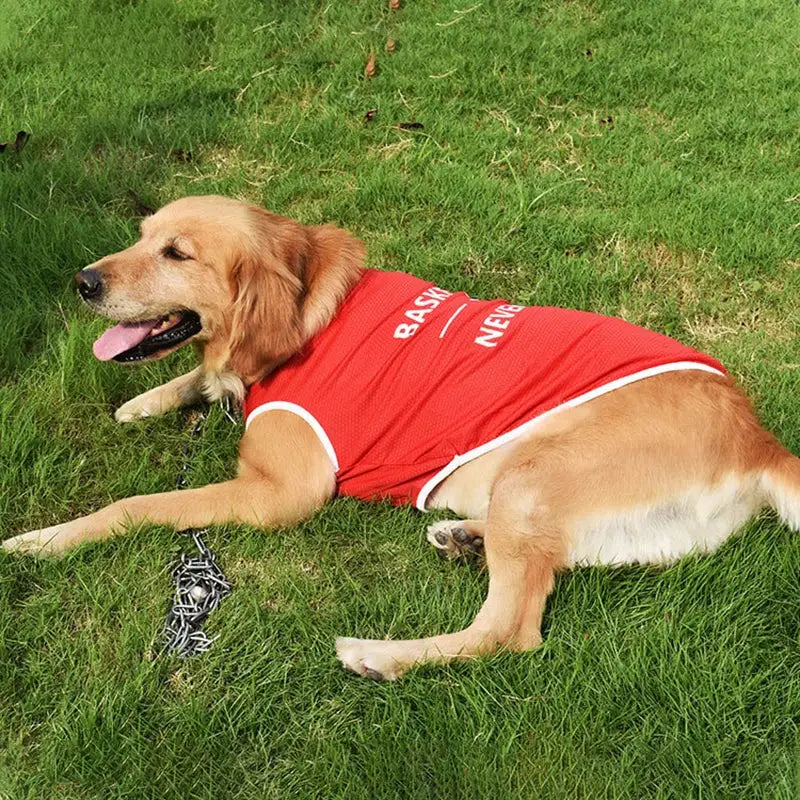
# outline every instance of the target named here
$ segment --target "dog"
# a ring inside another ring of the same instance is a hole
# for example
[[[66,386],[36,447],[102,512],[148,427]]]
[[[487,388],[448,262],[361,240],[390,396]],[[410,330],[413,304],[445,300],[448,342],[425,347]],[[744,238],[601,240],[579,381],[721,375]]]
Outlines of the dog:
[[[501,646],[522,652],[540,645],[543,611],[557,571],[581,564],[670,563],[690,552],[711,552],[761,508],[769,505],[795,530],[800,524],[800,461],[759,424],[747,399],[716,361],[659,335],[611,318],[552,309],[528,309],[501,301],[479,301],[403,274],[365,270],[363,245],[345,231],[329,226],[306,226],[235,200],[207,195],[177,200],[142,221],[140,239],[127,249],[97,261],[76,275],[79,295],[96,313],[120,322],[94,344],[97,358],[129,363],[164,357],[191,341],[201,354],[200,367],[125,403],[114,414],[121,423],[161,414],[180,406],[229,397],[245,404],[247,422],[234,479],[205,487],[123,499],[83,518],[9,538],[2,547],[16,553],[57,554],[86,541],[103,539],[141,521],[186,528],[231,522],[267,528],[303,521],[338,493],[416,503],[422,509],[449,509],[460,519],[432,524],[427,539],[446,555],[482,550],[489,571],[488,597],[473,622],[463,631],[409,641],[337,639],[337,655],[346,668],[369,678],[394,680],[415,664],[473,657]]]

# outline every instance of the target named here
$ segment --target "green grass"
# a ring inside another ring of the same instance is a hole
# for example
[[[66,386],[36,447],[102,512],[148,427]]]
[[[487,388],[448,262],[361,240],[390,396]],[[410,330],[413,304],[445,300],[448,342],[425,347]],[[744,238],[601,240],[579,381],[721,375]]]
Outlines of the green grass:
[[[409,271],[475,295],[601,310],[668,332],[721,358],[751,393],[767,426],[800,453],[797,326],[800,297],[797,90],[800,80],[797,4],[788,0],[463,2],[406,0],[396,13],[384,2],[96,0],[0,2],[0,142],[24,128],[33,134],[24,152],[0,154],[0,535],[5,536],[79,515],[124,495],[172,487],[190,424],[186,413],[118,427],[109,415],[122,401],[188,367],[191,353],[131,371],[92,360],[90,347],[104,325],[77,305],[70,278],[82,265],[133,241],[136,224],[132,191],[154,207],[184,194],[220,192],[244,198],[306,222],[344,225],[367,242],[371,266]],[[51,562],[0,557],[0,798],[746,798],[797,798],[800,769],[800,541],[769,516],[758,520],[711,558],[685,560],[671,569],[584,570],[560,577],[546,615],[546,642],[537,652],[417,670],[395,685],[376,685],[343,673],[332,654],[335,635],[410,636],[454,629],[470,620],[484,597],[487,576],[475,568],[440,563],[421,536],[427,520],[415,512],[340,500],[303,525],[273,533],[216,527],[209,538],[237,588],[208,625],[221,638],[208,656],[185,662],[150,657],[169,594],[169,568],[183,541],[179,533],[151,527]],[[240,430],[214,408],[194,460],[194,485],[231,475]],[[377,53],[378,75],[363,77],[369,52]]]

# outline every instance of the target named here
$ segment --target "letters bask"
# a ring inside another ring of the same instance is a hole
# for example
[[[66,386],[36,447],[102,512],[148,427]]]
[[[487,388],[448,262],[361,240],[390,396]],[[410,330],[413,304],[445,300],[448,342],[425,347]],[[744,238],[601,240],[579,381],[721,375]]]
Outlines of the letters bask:
[[[412,321],[408,323],[401,323],[395,328],[394,338],[402,339],[409,338],[415,334],[426,320],[427,316],[447,298],[451,296],[450,292],[434,286],[429,288],[414,300],[414,307],[404,312],[404,318]]]

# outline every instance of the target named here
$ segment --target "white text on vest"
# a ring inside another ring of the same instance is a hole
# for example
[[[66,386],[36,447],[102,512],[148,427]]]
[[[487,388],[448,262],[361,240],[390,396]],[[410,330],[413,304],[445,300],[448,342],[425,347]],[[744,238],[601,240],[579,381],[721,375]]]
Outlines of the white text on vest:
[[[473,340],[477,344],[488,348],[495,347],[498,339],[502,337],[508,327],[511,320],[514,316],[525,308],[524,306],[504,304],[494,309],[490,315],[485,319],[480,329],[480,334]]]
[[[402,323],[397,326],[394,332],[394,338],[404,339],[413,336],[425,321],[428,314],[440,305],[442,301],[449,297],[452,293],[435,286],[426,290],[414,300],[414,308],[405,311],[404,317],[412,321],[409,323]]]

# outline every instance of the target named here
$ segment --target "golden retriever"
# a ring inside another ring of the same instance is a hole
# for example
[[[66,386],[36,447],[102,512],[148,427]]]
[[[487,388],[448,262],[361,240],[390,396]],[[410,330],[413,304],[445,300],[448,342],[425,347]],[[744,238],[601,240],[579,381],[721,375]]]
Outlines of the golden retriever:
[[[456,468],[427,498],[426,508],[448,508],[464,521],[439,523],[428,529],[430,542],[447,553],[484,549],[489,573],[488,597],[473,623],[463,631],[411,641],[338,639],[337,653],[345,667],[371,678],[395,679],[414,664],[470,657],[503,646],[522,651],[541,643],[540,624],[556,571],[580,563],[668,563],[691,551],[711,551],[762,507],[772,505],[792,528],[800,524],[800,462],[759,425],[747,400],[727,376],[697,370],[661,373],[548,416],[522,436]],[[133,361],[162,357],[191,340],[199,350],[202,364],[190,373],[132,399],[115,412],[120,423],[160,414],[189,403],[231,396],[241,402],[250,386],[277,369],[325,329],[363,275],[363,247],[352,236],[331,226],[308,227],[231,199],[208,196],[176,200],[142,222],[140,239],[130,248],[99,260],[76,275],[82,297],[99,314],[126,323],[94,345],[98,357]],[[185,528],[233,521],[268,528],[304,520],[337,493],[337,476],[325,444],[306,419],[285,410],[274,410],[252,419],[241,441],[237,476],[227,482],[194,489],[123,499],[80,519],[12,537],[2,545],[8,552],[54,554],[83,542],[101,539],[143,520]]]

